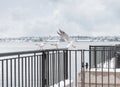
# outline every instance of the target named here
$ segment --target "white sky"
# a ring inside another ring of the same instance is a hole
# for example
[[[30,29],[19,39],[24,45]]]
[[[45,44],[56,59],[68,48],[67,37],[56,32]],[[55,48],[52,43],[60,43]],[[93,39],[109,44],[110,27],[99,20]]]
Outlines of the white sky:
[[[40,36],[57,35],[57,33],[56,33],[58,30],[60,28],[66,32],[71,35],[86,35],[99,36],[97,35],[103,36],[108,35],[112,36],[114,35],[119,36],[120,28],[120,0],[0,0],[0,37],[12,37],[31,36]]]

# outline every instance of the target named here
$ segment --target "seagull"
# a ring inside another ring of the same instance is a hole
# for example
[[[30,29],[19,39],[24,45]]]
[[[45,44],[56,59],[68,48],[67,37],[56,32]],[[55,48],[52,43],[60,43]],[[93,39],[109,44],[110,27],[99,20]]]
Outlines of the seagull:
[[[42,42],[38,44],[34,44],[37,46],[41,49],[43,49],[43,47],[44,47],[46,43],[44,42]]]
[[[58,49],[59,42],[54,42],[56,43],[51,43],[50,45],[54,46]]]
[[[73,48],[77,48],[75,47],[77,46],[73,45],[73,41],[72,41],[67,33],[60,29],[59,30],[58,32],[57,32],[60,37],[66,42],[68,42],[68,45],[66,46],[68,49],[71,45]]]

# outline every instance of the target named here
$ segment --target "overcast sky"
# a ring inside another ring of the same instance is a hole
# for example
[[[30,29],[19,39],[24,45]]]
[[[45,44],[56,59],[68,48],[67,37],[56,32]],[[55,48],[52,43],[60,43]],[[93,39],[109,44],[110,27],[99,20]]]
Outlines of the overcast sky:
[[[120,0],[0,0],[0,37],[12,37],[31,36],[40,36],[57,35],[56,33],[58,30],[60,28],[66,32],[71,35],[86,35],[99,36],[97,35],[103,36],[108,35],[112,36],[114,35],[119,36],[120,34]]]

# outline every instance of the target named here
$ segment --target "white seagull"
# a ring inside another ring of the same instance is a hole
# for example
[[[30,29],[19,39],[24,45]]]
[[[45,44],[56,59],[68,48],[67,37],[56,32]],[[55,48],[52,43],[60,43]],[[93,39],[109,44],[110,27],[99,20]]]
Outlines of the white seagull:
[[[42,42],[38,44],[34,44],[37,46],[41,49],[43,49],[43,47],[44,47],[46,43],[44,42]]]
[[[66,42],[68,42],[68,45],[65,47],[69,48],[71,45],[73,48],[77,48],[75,47],[77,46],[73,45],[73,41],[72,41],[67,33],[60,29],[59,28],[59,32],[57,32],[60,37]]]
[[[54,46],[58,49],[59,42],[54,42],[56,43],[51,43],[50,45]]]

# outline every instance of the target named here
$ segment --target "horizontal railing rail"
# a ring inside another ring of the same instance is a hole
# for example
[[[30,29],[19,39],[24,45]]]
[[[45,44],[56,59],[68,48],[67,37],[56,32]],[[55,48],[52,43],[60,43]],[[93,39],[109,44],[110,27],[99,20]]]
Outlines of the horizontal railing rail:
[[[45,51],[54,51],[67,50],[67,48],[62,48],[60,49],[47,49],[37,50],[25,51],[13,52],[4,53],[0,53],[0,57],[7,56],[19,55],[26,54],[35,53],[39,53]]]

